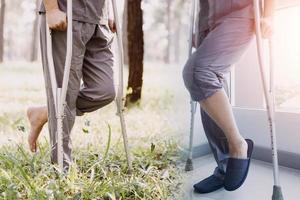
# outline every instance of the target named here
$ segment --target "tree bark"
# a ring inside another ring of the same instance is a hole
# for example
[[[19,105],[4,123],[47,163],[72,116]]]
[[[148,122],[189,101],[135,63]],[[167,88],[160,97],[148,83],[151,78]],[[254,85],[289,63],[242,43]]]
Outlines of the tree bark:
[[[1,4],[0,17],[0,63],[3,62],[4,50],[4,27],[5,11],[5,0],[1,0]]]
[[[36,12],[36,17],[34,21],[33,29],[31,49],[30,61],[32,62],[37,61],[38,57],[38,11],[40,3],[40,0],[36,0],[36,7],[35,14]]]
[[[143,69],[144,47],[143,22],[143,13],[141,7],[141,0],[128,0],[128,6],[127,10],[128,24],[127,28],[128,32],[128,52],[129,70],[129,74],[127,90],[126,101],[125,106],[136,103],[141,99],[143,80]]]
[[[167,39],[168,41],[166,51],[165,61],[166,63],[170,63],[171,61],[171,48],[172,40],[171,19],[172,21],[171,16],[171,0],[167,0],[167,28],[168,34]]]
[[[174,44],[174,56],[175,60],[173,60],[177,63],[181,62],[180,61],[180,54],[181,56],[180,52],[181,48],[180,50],[181,33],[181,28],[182,24],[181,19],[178,19],[178,26],[176,27]]]

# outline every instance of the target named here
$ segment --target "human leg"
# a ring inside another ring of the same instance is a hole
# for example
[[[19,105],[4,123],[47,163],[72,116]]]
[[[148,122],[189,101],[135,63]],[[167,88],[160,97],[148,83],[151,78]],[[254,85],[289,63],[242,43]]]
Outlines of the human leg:
[[[81,68],[83,60],[83,55],[85,51],[84,43],[82,40],[80,29],[81,24],[78,22],[73,23],[73,49],[72,64],[70,74],[70,78],[67,92],[65,112],[65,116],[63,120],[63,139],[64,161],[64,166],[66,167],[70,164],[71,160],[71,142],[70,133],[74,124],[75,120],[76,112],[76,102],[80,86],[81,74]],[[56,116],[54,103],[54,99],[51,86],[49,75],[48,62],[47,58],[46,37],[46,20],[44,15],[42,15],[41,20],[41,40],[42,58],[44,73],[47,97],[49,130],[50,137],[51,153],[51,159],[53,163],[57,163],[57,150],[56,127]],[[66,51],[66,32],[60,31],[52,31],[52,43],[54,64],[58,87],[61,87],[64,70],[64,66]]]
[[[79,93],[77,101],[77,114],[81,115],[88,112],[92,112],[107,105],[112,102],[115,98],[115,93],[113,77],[113,53],[111,47],[113,36],[109,29],[107,25],[100,25],[95,28],[94,34],[88,42],[86,46],[86,52],[85,54],[82,72],[83,72],[83,84]]]
[[[208,99],[217,94],[217,98],[203,104],[202,107],[202,120],[204,129],[218,165],[218,167],[215,171],[213,179],[209,179],[213,185],[215,182],[215,177],[224,178],[226,167],[226,161],[229,156],[228,154],[229,150],[228,139],[223,130],[224,129],[235,137],[231,136],[231,140],[237,150],[232,148],[232,156],[240,157],[247,156],[247,150],[240,148],[236,141],[242,140],[239,134],[233,117],[232,112],[228,98],[224,91],[227,87],[227,83],[224,83],[223,74],[228,72],[231,65],[237,62],[248,46],[253,37],[253,21],[245,19],[238,20],[236,19],[229,20],[224,21],[216,26],[205,38],[198,49],[188,61],[184,69],[183,75],[186,86],[190,93],[193,100],[201,102]],[[230,118],[230,123],[223,119],[224,113]],[[220,103],[218,107],[224,110],[220,111],[215,107],[215,103]],[[210,115],[217,115],[217,120],[213,117]],[[203,184],[200,184],[201,189],[203,189]],[[218,187],[222,187],[221,183]],[[210,114],[210,109],[213,110]],[[205,182],[207,186],[207,179]],[[208,190],[200,190],[204,191]]]

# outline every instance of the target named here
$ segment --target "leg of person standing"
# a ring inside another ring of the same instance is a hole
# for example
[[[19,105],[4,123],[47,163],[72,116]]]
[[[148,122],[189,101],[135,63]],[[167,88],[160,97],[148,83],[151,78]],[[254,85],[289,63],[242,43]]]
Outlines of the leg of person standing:
[[[229,151],[227,139],[223,131],[215,122],[203,109],[204,108],[200,108],[202,124],[211,149],[215,159],[217,163],[217,167],[214,171],[214,177],[218,177],[219,179],[224,180],[226,169],[227,160],[229,156]],[[222,77],[217,78],[219,79],[219,80],[222,84],[225,91],[228,97],[229,97],[229,91],[228,84],[226,78]]]
[[[239,158],[243,159],[247,157],[247,144],[240,134],[235,123],[229,101],[225,91],[227,85],[223,75],[229,71],[230,66],[237,62],[249,44],[253,37],[253,20],[245,18],[229,18],[219,18],[217,23],[211,24],[210,31],[204,39],[199,47],[186,64],[184,71],[184,78],[186,86],[190,92],[193,100],[200,102],[202,109],[202,118],[204,129],[218,165],[213,176],[206,179],[195,185],[195,189],[202,193],[214,191],[224,186],[224,179],[226,167],[226,162],[228,157]],[[228,13],[232,12],[231,5],[223,4],[224,8],[214,4],[214,9],[217,8],[224,13]],[[217,19],[215,12],[213,15],[214,20]]]
[[[223,131],[207,113],[200,107],[201,118],[204,130],[214,157],[217,163],[217,166],[212,177],[214,179],[216,176],[218,179],[224,180],[225,173],[226,169],[226,165],[229,151],[228,150],[228,145],[226,137]],[[198,23],[198,27],[197,42],[196,46],[199,47],[210,31],[209,24],[210,11],[209,10],[209,0],[200,0],[200,9]],[[222,84],[228,97],[229,97],[229,90],[227,81],[225,77],[218,76],[219,80]]]
[[[82,76],[80,69],[83,63],[83,59],[85,48],[83,41],[82,41],[80,32],[74,31],[83,24],[74,22],[73,27],[73,50],[72,61],[70,73],[70,78],[68,86],[66,101],[65,114],[63,121],[63,136],[64,166],[67,167],[71,162],[71,142],[70,133],[74,124],[75,120],[76,112],[76,102],[80,87],[81,76]],[[47,27],[45,15],[41,15],[41,45],[42,59],[47,98],[48,116],[49,129],[51,150],[51,160],[53,163],[57,163],[57,155],[56,120],[56,116],[54,104],[54,99],[51,86],[48,64],[46,41],[46,27]],[[58,86],[61,87],[64,71],[64,67],[66,51],[66,46],[67,36],[66,31],[57,31],[51,30],[52,38],[53,58]]]

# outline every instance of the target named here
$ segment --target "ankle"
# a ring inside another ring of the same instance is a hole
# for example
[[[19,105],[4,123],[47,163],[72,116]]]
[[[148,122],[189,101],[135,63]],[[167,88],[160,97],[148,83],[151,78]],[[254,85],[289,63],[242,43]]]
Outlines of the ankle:
[[[46,106],[42,106],[44,107],[29,107],[27,110],[27,115],[30,121],[33,125],[35,125],[39,126],[39,125],[47,123],[48,119],[48,111]]]
[[[246,141],[242,138],[243,139],[240,139],[233,141],[229,143],[229,150],[230,154],[234,155],[245,154],[247,151],[248,145]]]
[[[229,142],[229,146],[236,147],[244,146],[248,144],[247,143],[245,139],[241,137],[242,138],[238,138],[234,140],[230,141]]]

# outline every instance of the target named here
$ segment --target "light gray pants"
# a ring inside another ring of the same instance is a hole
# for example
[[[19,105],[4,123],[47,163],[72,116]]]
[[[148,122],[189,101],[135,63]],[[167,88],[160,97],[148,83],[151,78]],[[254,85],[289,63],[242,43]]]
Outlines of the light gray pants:
[[[200,0],[200,4],[207,7],[201,9],[200,15],[199,38],[199,45],[195,53],[190,57],[185,66],[183,72],[183,77],[185,85],[189,92],[193,100],[199,102],[211,96],[219,90],[224,89],[229,95],[228,85],[224,75],[230,71],[230,67],[236,63],[244,53],[252,40],[254,35],[253,7],[250,0]],[[224,133],[207,113],[201,109],[202,123],[210,146],[218,166],[213,174],[221,177],[225,174],[228,155],[228,144]]]
[[[73,43],[71,68],[66,100],[65,116],[63,120],[63,140],[64,162],[64,167],[68,167],[72,161],[71,156],[71,141],[70,134],[74,124],[76,115],[80,116],[87,112],[91,112],[107,105],[113,101],[115,97],[115,93],[113,77],[113,53],[111,47],[113,36],[107,25],[99,25],[81,22],[77,21],[73,21]],[[48,111],[48,118],[51,149],[51,161],[57,164],[56,118],[53,97],[47,60],[46,35],[46,19],[44,13],[41,16],[41,48],[45,82],[46,87]],[[67,33],[64,31],[52,31],[52,40],[53,56],[58,86],[61,87],[63,78],[66,49]],[[83,84],[80,83],[82,79]]]

